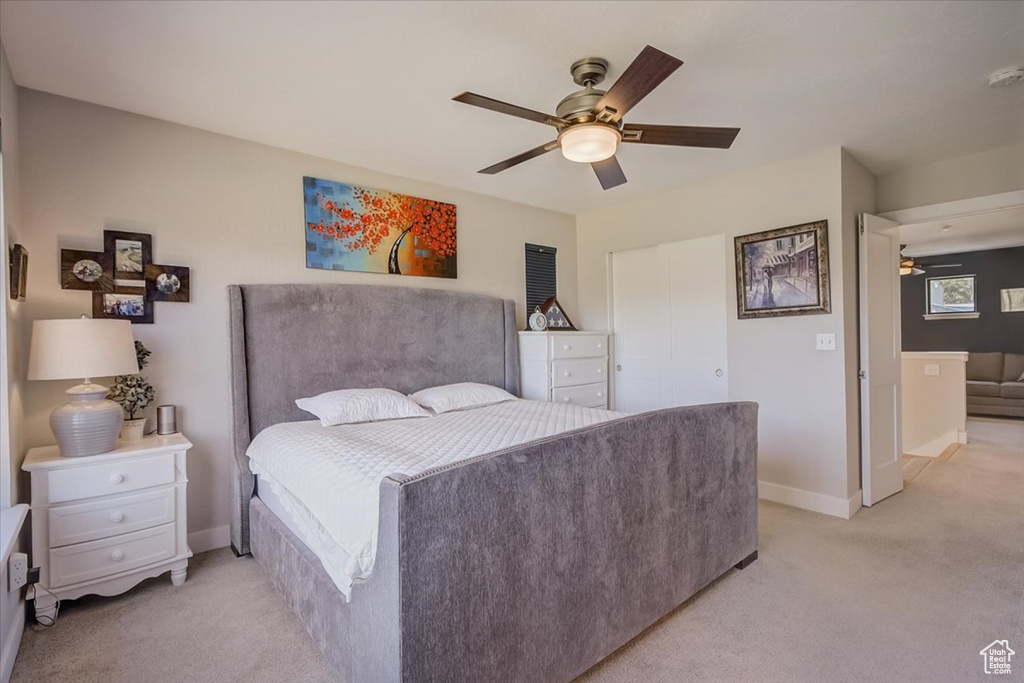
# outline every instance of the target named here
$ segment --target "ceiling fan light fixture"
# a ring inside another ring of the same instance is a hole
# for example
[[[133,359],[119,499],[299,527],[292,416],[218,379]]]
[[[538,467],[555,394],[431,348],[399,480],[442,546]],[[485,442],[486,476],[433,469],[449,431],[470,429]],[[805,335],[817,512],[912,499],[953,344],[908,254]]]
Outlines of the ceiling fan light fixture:
[[[605,160],[613,156],[622,137],[620,132],[613,126],[595,123],[570,126],[558,135],[558,140],[563,156],[568,160],[580,163],[592,163]]]

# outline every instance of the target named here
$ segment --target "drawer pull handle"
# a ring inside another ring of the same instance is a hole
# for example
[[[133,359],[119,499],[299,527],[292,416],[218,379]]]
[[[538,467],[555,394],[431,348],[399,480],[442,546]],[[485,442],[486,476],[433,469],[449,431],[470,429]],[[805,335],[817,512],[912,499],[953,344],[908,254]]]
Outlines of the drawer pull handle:
[[[110,554],[110,558],[112,561],[119,562],[123,560],[125,556],[124,552],[120,550],[115,550]]]
[[[121,523],[124,519],[124,514],[120,512],[116,512],[110,515],[110,521],[114,523]]]
[[[123,483],[124,479],[123,475],[119,474],[112,474],[109,480],[111,484],[118,484]]]
[[[603,372],[603,368],[597,368],[597,372],[598,374],[602,374]]]
[[[570,398],[566,397],[564,399],[563,397],[563,402],[570,402]]]
[[[603,393],[598,391],[597,396],[599,398],[603,397]]]
[[[569,377],[571,376],[571,372],[567,371],[566,371],[563,373],[564,377]]]
[[[602,343],[598,343],[596,348],[598,349],[602,349],[603,348],[603,344]]]
[[[564,344],[563,347],[564,350],[569,350],[571,349],[571,345],[567,344]]]

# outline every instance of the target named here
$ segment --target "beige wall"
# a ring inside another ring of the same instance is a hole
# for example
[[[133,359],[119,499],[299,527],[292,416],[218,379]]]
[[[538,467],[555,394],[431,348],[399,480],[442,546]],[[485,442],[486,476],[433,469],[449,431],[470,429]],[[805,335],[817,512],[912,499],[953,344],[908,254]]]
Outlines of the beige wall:
[[[966,442],[967,422],[966,372],[968,353],[918,352],[903,352],[901,365],[902,391],[902,430],[903,452],[909,455],[937,457],[952,443]]]
[[[60,290],[58,280],[58,248],[101,249],[103,228],[131,229],[152,234],[155,261],[191,267],[192,303],[157,303],[155,325],[134,325],[133,332],[154,352],[147,373],[157,390],[157,402],[180,405],[179,426],[196,445],[189,458],[189,531],[226,526],[229,519],[228,469],[230,446],[226,284],[235,283],[282,282],[361,283],[455,289],[517,299],[520,322],[525,322],[523,242],[537,242],[558,247],[559,298],[571,312],[577,309],[574,217],[440,186],[405,179],[30,90],[20,90],[24,222],[32,229],[26,243],[32,255],[27,316],[33,319],[71,316],[91,312],[90,293]],[[459,277],[457,281],[305,269],[301,178],[305,174],[439,199],[458,205]],[[52,443],[46,415],[62,399],[63,382],[31,382],[26,400],[28,445]]]
[[[1009,146],[971,155],[949,159],[926,165],[907,168],[877,177],[877,212],[886,212],[1014,191],[1024,189],[1024,146]]]
[[[829,221],[832,314],[753,320],[736,319],[735,263],[726,264],[729,299],[728,348],[730,400],[753,400],[760,404],[760,447],[759,476],[765,497],[787,497],[793,502],[839,511],[860,483],[851,477],[851,459],[856,462],[855,440],[849,436],[850,395],[847,390],[848,361],[857,341],[848,331],[848,308],[854,302],[845,287],[852,286],[853,224],[842,206],[843,152],[838,147],[580,216],[576,219],[581,321],[585,327],[608,330],[608,253],[722,233],[729,237],[823,219]],[[815,351],[816,333],[835,333],[838,344],[835,352]]]
[[[845,347],[846,391],[847,412],[846,417],[847,450],[850,455],[847,462],[847,496],[854,496],[860,488],[860,443],[859,380],[855,379],[859,369],[859,322],[857,277],[858,221],[859,213],[876,213],[875,177],[847,151],[843,149],[841,163],[842,185],[843,257],[844,288],[843,293],[844,328],[847,341]]]
[[[22,433],[23,416],[22,401],[25,385],[24,369],[16,362],[23,352],[21,345],[25,303],[11,300],[8,292],[9,250],[11,244],[25,242],[21,219],[22,215],[19,164],[19,141],[18,90],[10,71],[6,55],[0,44],[0,120],[2,124],[3,176],[3,229],[5,242],[1,261],[4,265],[0,286],[2,300],[3,329],[0,333],[5,339],[0,342],[0,355],[7,374],[6,383],[0,382],[1,400],[3,405],[0,409],[0,437],[8,451],[8,464],[0,472],[0,506],[22,501],[23,496],[19,486],[21,462],[23,458]]]

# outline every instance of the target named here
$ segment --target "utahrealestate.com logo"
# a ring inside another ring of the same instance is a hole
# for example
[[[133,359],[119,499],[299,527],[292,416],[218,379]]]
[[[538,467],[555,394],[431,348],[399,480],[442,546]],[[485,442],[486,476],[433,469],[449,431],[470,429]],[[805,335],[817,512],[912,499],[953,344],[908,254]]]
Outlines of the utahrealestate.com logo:
[[[1011,658],[1015,653],[1009,646],[1008,640],[995,640],[980,652],[981,655],[984,659],[984,674],[1011,674]]]

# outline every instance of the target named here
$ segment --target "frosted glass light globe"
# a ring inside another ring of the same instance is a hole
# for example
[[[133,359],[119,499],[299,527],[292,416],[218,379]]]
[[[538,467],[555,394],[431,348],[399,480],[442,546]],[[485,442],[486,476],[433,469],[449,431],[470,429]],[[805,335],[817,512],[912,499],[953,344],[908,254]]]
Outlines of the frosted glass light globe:
[[[563,156],[568,160],[581,163],[591,163],[604,160],[613,156],[621,139],[621,135],[617,129],[608,125],[600,124],[585,124],[570,127],[563,131],[558,138]]]

